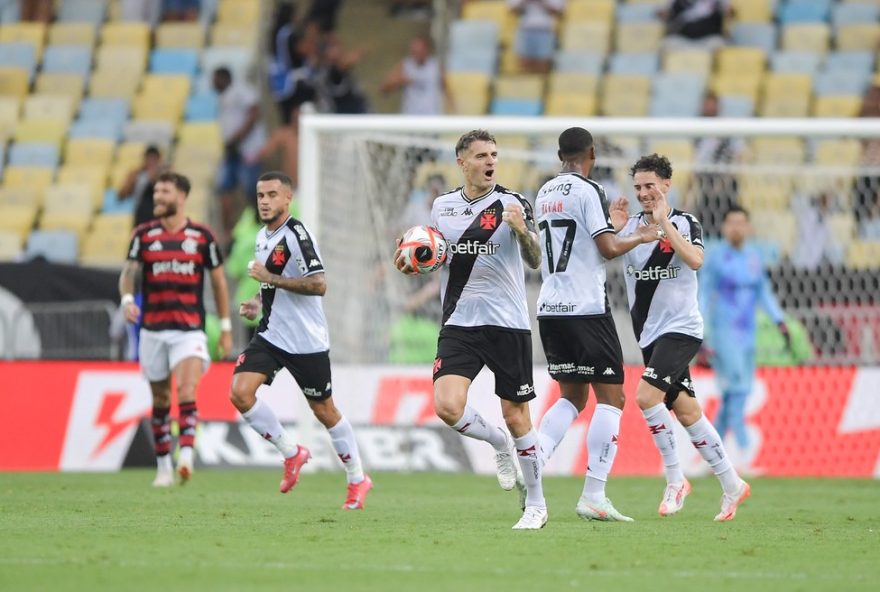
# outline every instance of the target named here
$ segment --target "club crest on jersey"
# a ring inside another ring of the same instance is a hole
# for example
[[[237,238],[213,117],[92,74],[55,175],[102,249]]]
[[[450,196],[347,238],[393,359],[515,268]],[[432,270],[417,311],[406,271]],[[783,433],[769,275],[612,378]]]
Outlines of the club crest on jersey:
[[[497,215],[493,212],[486,211],[481,214],[480,221],[480,228],[483,230],[494,230],[497,226]]]
[[[283,267],[286,262],[286,256],[284,250],[284,245],[278,244],[274,249],[271,256],[271,261],[273,265],[279,266]]]
[[[670,253],[675,252],[668,238],[663,238],[659,240],[659,248],[662,252],[666,253]]]
[[[181,250],[188,254],[195,254],[198,250],[198,242],[192,238],[188,238],[181,242]]]

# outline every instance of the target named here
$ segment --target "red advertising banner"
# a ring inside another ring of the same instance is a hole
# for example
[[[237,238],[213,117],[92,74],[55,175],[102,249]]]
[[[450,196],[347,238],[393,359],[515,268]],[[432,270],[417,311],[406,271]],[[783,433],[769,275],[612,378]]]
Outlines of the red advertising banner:
[[[0,432],[0,470],[67,470],[118,471],[134,439],[139,421],[150,413],[151,401],[149,387],[133,363],[0,362],[0,404],[8,421]],[[817,476],[880,477],[880,368],[805,367],[760,370],[746,412],[749,432],[755,444],[750,465],[754,472],[770,476]],[[355,426],[386,426],[403,429],[418,427],[443,428],[433,413],[433,397],[430,366],[337,366],[333,368],[334,399]],[[642,368],[628,366],[625,387],[628,399],[621,426],[620,445],[613,473],[619,475],[652,475],[660,472],[660,460],[633,396]],[[323,438],[292,378],[285,371],[260,392],[285,423],[295,423],[296,436],[305,443]],[[200,385],[198,403],[201,420],[232,423],[241,420],[228,400],[232,364],[213,364]],[[594,405],[592,401],[571,428],[546,468],[547,474],[583,475],[586,465],[585,436]],[[501,425],[500,409],[492,390],[492,376],[485,372],[476,378],[468,400],[489,420]],[[535,424],[558,397],[558,387],[542,367],[535,367],[536,400],[530,405]],[[712,372],[694,369],[695,386],[707,417],[714,418],[720,396]],[[494,471],[493,457],[484,443],[464,438],[462,444],[470,462],[461,464],[481,473]],[[697,472],[704,465],[679,425],[679,448],[686,471]],[[207,459],[216,458],[219,438],[205,438],[197,442],[197,454]],[[389,432],[380,432],[386,446]]]

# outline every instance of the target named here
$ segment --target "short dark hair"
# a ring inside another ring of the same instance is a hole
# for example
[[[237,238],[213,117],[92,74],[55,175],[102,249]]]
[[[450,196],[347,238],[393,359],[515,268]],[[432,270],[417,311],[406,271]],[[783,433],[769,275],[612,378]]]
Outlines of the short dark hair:
[[[151,156],[160,157],[161,153],[159,149],[154,145],[150,145],[145,149],[144,156]]]
[[[191,188],[191,184],[188,178],[181,174],[171,171],[167,171],[160,174],[156,179],[156,183],[163,182],[170,182],[180,191],[187,195],[189,194]]]
[[[740,213],[744,215],[748,219],[750,219],[750,215],[747,209],[737,204],[734,204],[727,209],[723,214],[722,221],[726,221],[729,216],[736,213]]]
[[[671,179],[673,171],[672,165],[667,157],[654,153],[650,155],[642,156],[631,168],[630,173],[633,177],[638,172],[654,172],[660,179]]]
[[[593,137],[589,131],[580,127],[573,127],[567,129],[561,133],[558,139],[559,151],[562,156],[574,156],[586,153],[593,145]]]
[[[279,171],[271,171],[264,173],[258,178],[258,182],[267,181],[278,180],[283,185],[287,186],[292,192],[293,188],[293,183],[290,177],[284,173]]]
[[[214,76],[222,76],[226,78],[231,81],[232,79],[232,75],[231,71],[228,67],[224,66],[220,66],[215,69],[213,73]]]
[[[478,141],[484,141],[493,143],[497,143],[495,138],[489,131],[482,129],[477,129],[468,132],[461,136],[458,141],[455,148],[455,153],[457,157],[463,152],[468,149],[473,142]]]

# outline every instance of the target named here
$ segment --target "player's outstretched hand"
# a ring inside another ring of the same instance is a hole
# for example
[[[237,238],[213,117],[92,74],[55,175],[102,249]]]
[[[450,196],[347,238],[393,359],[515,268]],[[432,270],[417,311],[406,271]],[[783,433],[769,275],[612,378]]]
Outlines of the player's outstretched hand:
[[[657,187],[655,186],[650,189],[650,192],[655,201],[653,205],[652,214],[653,219],[658,222],[667,218],[671,209],[665,194]]]
[[[256,299],[251,299],[240,303],[239,315],[251,321],[255,320],[260,311],[261,306],[259,301]]]
[[[527,232],[527,228],[525,222],[523,207],[518,204],[508,203],[505,207],[502,213],[502,221],[506,222],[516,234],[523,234]]]
[[[629,203],[626,197],[621,196],[610,204],[609,209],[609,218],[610,216],[612,226],[618,231],[624,227],[629,217]]]
[[[658,240],[664,236],[665,236],[659,225],[654,224],[645,225],[639,226],[635,233],[640,237],[642,243],[649,243]]]
[[[125,320],[129,323],[136,323],[140,316],[141,312],[139,307],[134,303],[130,303],[123,305],[122,309]]]
[[[394,264],[398,271],[408,275],[413,275],[418,272],[413,268],[411,264],[403,254],[399,246],[401,242],[401,239],[395,239],[398,246],[395,252],[394,257]]]

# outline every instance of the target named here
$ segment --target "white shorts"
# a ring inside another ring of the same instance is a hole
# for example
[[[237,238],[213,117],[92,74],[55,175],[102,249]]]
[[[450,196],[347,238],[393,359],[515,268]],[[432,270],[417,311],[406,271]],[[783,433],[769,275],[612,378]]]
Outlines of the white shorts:
[[[183,360],[190,357],[195,357],[203,360],[203,372],[207,370],[210,364],[210,357],[208,349],[206,334],[202,331],[187,331],[175,330],[153,331],[142,329],[140,333],[139,348],[139,358],[142,372],[149,382],[158,382],[169,378],[173,369]]]

